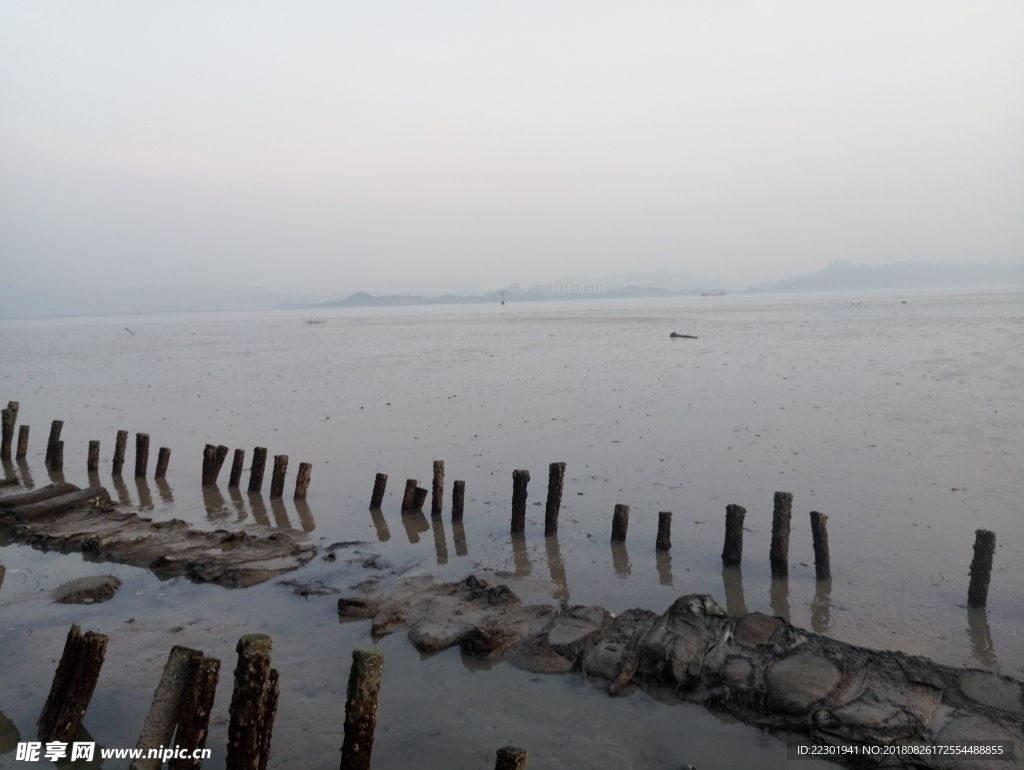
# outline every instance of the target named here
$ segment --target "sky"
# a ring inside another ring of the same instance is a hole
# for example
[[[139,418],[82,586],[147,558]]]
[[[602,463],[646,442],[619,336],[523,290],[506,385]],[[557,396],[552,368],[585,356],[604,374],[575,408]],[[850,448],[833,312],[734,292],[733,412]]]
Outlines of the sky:
[[[810,273],[839,258],[872,265],[903,259],[1024,262],[1024,3],[975,1],[739,2],[388,2],[64,2],[0,0],[0,288],[0,300],[90,295],[125,287],[157,286],[190,291],[258,290],[326,299],[352,293],[473,291],[634,270],[694,273],[737,286]]]

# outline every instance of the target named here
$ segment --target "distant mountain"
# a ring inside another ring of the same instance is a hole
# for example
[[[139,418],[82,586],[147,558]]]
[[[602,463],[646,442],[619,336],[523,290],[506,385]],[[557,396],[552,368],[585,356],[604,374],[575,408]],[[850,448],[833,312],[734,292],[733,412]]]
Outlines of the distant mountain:
[[[611,288],[635,286],[672,291],[697,292],[732,288],[728,283],[718,278],[677,271],[634,271],[598,276],[571,276],[562,280],[568,282],[601,283]]]
[[[927,263],[921,262],[897,262],[879,266],[854,264],[845,260],[839,260],[818,271],[802,277],[759,284],[746,291],[753,292],[861,291],[866,290],[898,290],[1024,286],[1024,265],[993,263],[973,263],[948,261]]]

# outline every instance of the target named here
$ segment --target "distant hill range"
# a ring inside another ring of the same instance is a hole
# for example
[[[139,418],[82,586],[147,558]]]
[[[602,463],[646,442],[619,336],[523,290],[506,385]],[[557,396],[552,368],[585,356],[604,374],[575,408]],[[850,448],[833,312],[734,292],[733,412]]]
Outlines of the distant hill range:
[[[792,292],[939,289],[1024,286],[1024,265],[996,263],[973,263],[948,261],[927,263],[923,262],[897,262],[879,266],[855,264],[845,260],[839,260],[818,271],[802,277],[758,284],[746,291],[751,292]]]

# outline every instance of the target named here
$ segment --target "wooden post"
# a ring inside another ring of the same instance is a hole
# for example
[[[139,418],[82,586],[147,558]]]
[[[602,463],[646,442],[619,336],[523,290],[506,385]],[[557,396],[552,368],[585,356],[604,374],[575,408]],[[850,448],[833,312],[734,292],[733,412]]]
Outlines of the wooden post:
[[[59,741],[67,743],[73,740],[87,709],[96,685],[104,659],[108,637],[90,631],[83,635],[78,625],[73,625],[68,633],[63,653],[54,676],[49,694],[37,723],[39,740],[43,742]]]
[[[136,748],[144,750],[142,757],[133,760],[130,765],[130,770],[160,770],[164,760],[160,757],[148,758],[148,750],[170,745],[181,714],[181,703],[188,683],[192,661],[203,656],[201,651],[175,645],[171,649],[160,680],[155,691],[150,708],[144,720]]]
[[[92,473],[97,472],[99,467],[100,449],[100,441],[96,440],[89,441],[87,463],[87,472]]]
[[[182,698],[178,726],[175,736],[175,745],[197,749],[205,748],[213,704],[219,679],[220,659],[204,657],[190,661],[189,681]],[[179,759],[168,761],[168,770],[201,770],[202,759]]]
[[[813,510],[810,514],[813,546],[815,557],[815,566],[816,580],[820,581],[831,580],[829,546],[827,528],[827,515]]]
[[[658,528],[656,540],[656,553],[664,553],[671,550],[671,530],[672,512],[664,511],[658,513]]]
[[[526,770],[527,764],[527,750],[511,746],[505,746],[497,750],[496,755],[496,759],[495,770]]]
[[[144,478],[147,473],[149,450],[149,434],[143,433],[136,433],[136,453],[135,476]]]
[[[11,450],[14,433],[14,427],[16,423],[19,409],[19,402],[14,401],[10,401],[6,409],[0,410],[0,451],[0,460],[7,461],[11,461]]]
[[[452,522],[461,522],[464,514],[465,484],[465,480],[456,480],[453,485],[452,504]]]
[[[414,510],[417,486],[418,486],[418,481],[414,479],[407,479],[401,507],[402,512]]]
[[[276,709],[276,697],[272,697],[276,679],[271,677],[270,659],[272,648],[272,638],[263,634],[249,634],[241,637],[236,647],[238,659],[234,675],[234,686],[229,712],[228,744],[226,770],[260,770],[265,767],[270,740],[263,735],[273,723],[273,714],[267,714],[271,699]]]
[[[267,448],[258,446],[254,448],[248,488],[248,492],[260,492],[261,490],[267,456]]]
[[[203,486],[211,486],[216,484],[220,472],[229,450],[228,446],[222,445],[215,446],[211,444],[206,444],[204,450],[203,462],[202,483]]]
[[[234,452],[232,465],[229,478],[228,489],[239,488],[242,473],[244,468],[245,449],[235,448]]]
[[[353,661],[348,682],[344,736],[340,770],[369,770],[376,723],[376,712],[382,677],[383,655],[378,649],[355,649],[352,654]]]
[[[124,430],[119,430],[116,435],[114,455],[113,454],[112,476],[121,476],[125,458],[128,435],[128,431]]]
[[[977,529],[974,547],[974,554],[970,568],[970,581],[968,593],[968,607],[980,608],[986,606],[994,553],[996,545],[996,536],[994,532],[987,530]]]
[[[57,443],[60,439],[60,435],[62,430],[63,424],[63,420],[53,420],[51,426],[44,463],[47,467],[51,467],[54,453],[55,453]]]
[[[275,455],[270,492],[270,499],[281,498],[283,494],[288,463],[288,455]]]
[[[771,573],[773,577],[788,577],[788,557],[790,528],[793,494],[784,492],[775,492],[774,497],[774,506],[770,555]]]
[[[4,580],[5,574],[6,569],[4,565],[0,564],[0,588],[2,588],[3,580]]]
[[[433,478],[431,492],[431,516],[441,516],[443,509],[443,491],[445,474],[444,473],[444,462],[439,460],[433,461]]]
[[[29,439],[30,425],[24,425],[19,426],[18,440],[16,454],[16,459],[20,460],[25,458],[27,454],[28,443]]]
[[[382,505],[388,478],[388,474],[376,473],[369,509],[372,510],[380,510]]]
[[[611,542],[615,542],[624,543],[626,539],[630,509],[629,505],[617,504],[614,509],[612,527]]]
[[[50,470],[57,472],[63,472],[64,454],[64,440],[59,440],[54,444],[53,454],[50,461]]]
[[[275,720],[280,691],[279,674],[276,669],[270,669],[266,686],[264,690],[261,708],[263,715],[260,737],[260,759],[258,770],[266,770],[271,745],[273,724]]]
[[[741,565],[743,542],[743,527],[746,509],[739,505],[731,504],[726,506],[726,523],[724,545],[722,555],[723,566],[737,566]]]
[[[161,447],[158,451],[158,457],[154,477],[156,479],[165,479],[171,453],[171,449],[167,447]]]
[[[557,534],[559,513],[564,484],[565,462],[558,462],[549,464],[549,476],[545,515],[545,536],[553,536]]]
[[[528,470],[513,470],[513,479],[512,513],[511,522],[511,534],[524,533],[525,527],[527,492],[527,486],[530,479],[530,474]]]
[[[416,487],[413,508],[416,511],[422,511],[423,506],[429,493],[425,488]]]
[[[305,499],[306,497],[311,478],[311,471],[312,467],[311,463],[302,462],[299,466],[296,476],[294,499]]]

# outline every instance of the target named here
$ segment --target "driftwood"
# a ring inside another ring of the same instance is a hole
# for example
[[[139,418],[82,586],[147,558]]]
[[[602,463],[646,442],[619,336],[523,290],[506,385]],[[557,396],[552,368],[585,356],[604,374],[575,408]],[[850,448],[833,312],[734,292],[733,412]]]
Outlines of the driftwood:
[[[670,334],[670,338],[679,339],[677,338],[688,339],[698,339],[698,337],[692,335],[684,334],[680,334],[674,331]]]

